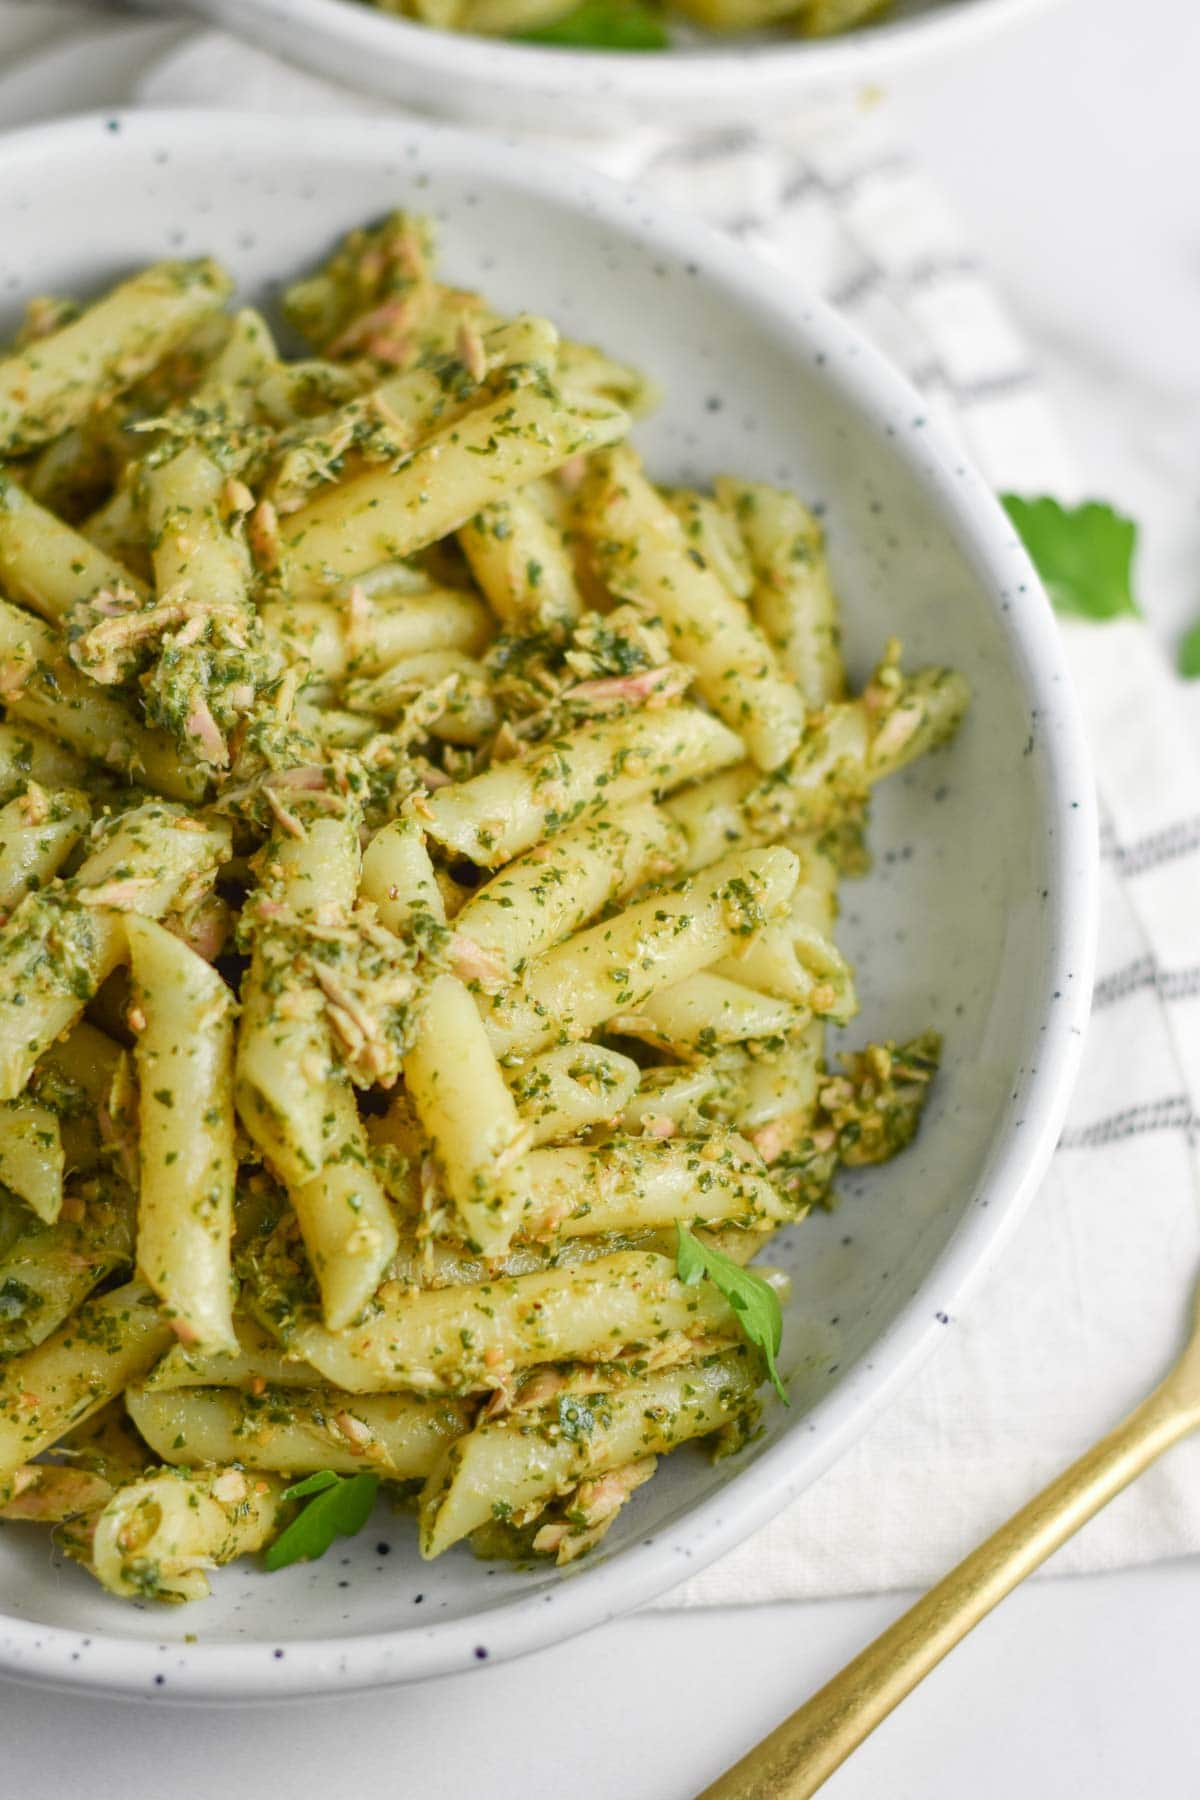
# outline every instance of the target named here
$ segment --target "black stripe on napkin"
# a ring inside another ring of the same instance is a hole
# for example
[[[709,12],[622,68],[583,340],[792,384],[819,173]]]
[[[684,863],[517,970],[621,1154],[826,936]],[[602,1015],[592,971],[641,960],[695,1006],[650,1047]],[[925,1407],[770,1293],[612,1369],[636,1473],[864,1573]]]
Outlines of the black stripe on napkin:
[[[1158,987],[1159,973],[1155,960],[1148,954],[1108,975],[1097,979],[1094,987],[1092,1001],[1093,1010],[1101,1010],[1137,992]]]
[[[1200,848],[1200,816],[1176,822],[1128,845],[1121,845],[1110,827],[1102,828],[1100,836],[1101,855],[1114,862],[1125,877],[1135,877],[1167,863],[1195,854]]]
[[[1162,971],[1151,956],[1145,955],[1104,977],[1097,980],[1093,993],[1093,1010],[1101,1010],[1118,1002],[1135,993],[1149,989],[1154,990],[1166,1001],[1186,1000],[1200,996],[1200,966],[1174,971]]]
[[[1129,1108],[1086,1126],[1064,1132],[1059,1142],[1059,1149],[1079,1149],[1099,1147],[1154,1132],[1171,1131],[1195,1132],[1196,1122],[1189,1097],[1185,1095],[1177,1095]]]

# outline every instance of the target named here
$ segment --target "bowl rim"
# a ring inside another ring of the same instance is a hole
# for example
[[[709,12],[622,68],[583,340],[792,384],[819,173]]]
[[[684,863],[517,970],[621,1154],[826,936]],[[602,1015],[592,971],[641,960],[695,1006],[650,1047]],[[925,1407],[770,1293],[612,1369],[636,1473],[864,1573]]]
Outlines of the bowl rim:
[[[608,1561],[468,1619],[360,1635],[289,1641],[284,1656],[268,1643],[158,1641],[48,1626],[0,1613],[0,1675],[119,1695],[160,1695],[153,1678],[169,1666],[172,1700],[263,1700],[367,1689],[461,1671],[519,1655],[573,1636],[660,1596],[757,1530],[847,1449],[931,1353],[1019,1224],[1053,1152],[1078,1066],[1089,1005],[1098,919],[1098,838],[1090,759],[1057,625],[1031,563],[997,499],[948,432],[931,418],[919,431],[899,432],[890,421],[925,413],[918,395],[877,349],[827,304],[702,223],[590,170],[452,127],[422,123],[328,118],[307,121],[301,151],[353,165],[418,142],[422,158],[451,174],[500,180],[604,223],[631,241],[697,264],[756,324],[788,335],[798,357],[824,356],[822,380],[900,455],[996,606],[1021,681],[1042,725],[1045,767],[1040,819],[1049,870],[1044,991],[1026,1026],[1029,1039],[1040,1028],[1036,1066],[1022,1076],[995,1137],[978,1198],[911,1297],[868,1352],[806,1416],[804,1433],[790,1432],[662,1534],[628,1546]],[[0,139],[0,181],[49,161],[96,156],[99,140],[220,157],[291,154],[271,117],[230,112],[102,112],[26,129]]]
[[[498,87],[518,90],[543,84],[556,98],[591,102],[604,93],[627,100],[685,105],[722,98],[733,84],[753,76],[759,101],[810,87],[841,88],[995,32],[1052,4],[1054,0],[956,0],[915,17],[887,20],[830,37],[761,42],[714,38],[720,49],[683,46],[654,54],[574,50],[443,30],[348,0],[235,0],[239,30],[279,47],[274,33],[261,29],[264,21],[287,26],[292,44],[309,42],[309,34],[328,34],[363,56],[373,92],[388,91],[379,71],[396,62],[454,79],[484,79]],[[231,15],[230,0],[170,0],[177,8],[226,23]],[[282,52],[291,61],[322,73],[317,56],[310,59],[292,49]]]

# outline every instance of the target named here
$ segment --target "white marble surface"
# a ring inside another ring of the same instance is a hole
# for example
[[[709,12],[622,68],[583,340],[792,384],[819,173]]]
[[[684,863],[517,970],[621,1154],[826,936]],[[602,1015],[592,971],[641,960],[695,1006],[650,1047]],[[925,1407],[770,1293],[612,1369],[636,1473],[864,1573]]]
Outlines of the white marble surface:
[[[1195,205],[1200,169],[1200,12],[1190,0],[1142,0],[1134,18],[1124,0],[1072,0],[971,60],[908,76],[889,101],[999,276],[1041,361],[1090,484],[1143,521],[1142,594],[1166,644],[1200,613],[1200,236]],[[284,1709],[176,1711],[70,1699],[0,1684],[6,1791],[41,1799],[85,1785],[95,1800],[147,1800],[168,1790],[178,1800],[279,1792],[301,1800],[337,1793],[585,1800],[685,1800],[902,1608],[902,1595],[828,1603],[633,1619],[521,1663],[396,1694]],[[1050,1800],[1079,1791],[1094,1800],[1192,1800],[1200,1769],[1192,1623],[1200,1613],[1200,1564],[1187,1562],[1110,1576],[1030,1583],[964,1644],[826,1788],[833,1800]],[[131,42],[120,30],[81,65],[65,55],[74,33],[97,22],[95,6],[0,0],[0,125],[123,97]],[[37,43],[63,48],[53,79],[4,82],[3,69]]]

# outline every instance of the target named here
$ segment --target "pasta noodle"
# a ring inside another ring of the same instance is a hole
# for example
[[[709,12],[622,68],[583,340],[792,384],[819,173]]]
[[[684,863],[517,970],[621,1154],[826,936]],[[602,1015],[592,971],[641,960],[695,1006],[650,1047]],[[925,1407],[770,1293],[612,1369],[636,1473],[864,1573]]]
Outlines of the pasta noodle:
[[[543,1363],[595,1359],[616,1345],[650,1345],[674,1333],[690,1338],[737,1331],[726,1303],[713,1290],[683,1287],[669,1258],[654,1253],[617,1252],[579,1267],[552,1268],[472,1285],[411,1292],[382,1303],[375,1315],[338,1334],[317,1323],[298,1323],[287,1344],[335,1385],[355,1394],[399,1390],[445,1394],[487,1392],[496,1385],[499,1371],[515,1371]]]
[[[474,893],[455,917],[452,955],[466,977],[488,989],[506,985],[529,961],[560,942],[603,910],[609,902],[621,898],[655,876],[669,873],[679,857],[679,840],[670,823],[650,802],[640,802],[563,830],[556,838],[552,859],[541,845],[510,863]]]
[[[145,588],[124,565],[31,499],[9,475],[0,478],[0,579],[7,594],[53,624],[65,620],[78,601],[106,590],[144,598]]]
[[[6,1359],[40,1344],[60,1326],[104,1279],[133,1265],[135,1199],[129,1189],[116,1181],[67,1189],[54,1222],[38,1221],[31,1212],[23,1217],[18,1234],[0,1258],[0,1358]]]
[[[232,995],[220,975],[182,941],[154,921],[133,917],[126,922],[136,1003],[143,1019],[134,1049],[138,1084],[139,1211],[137,1261],[182,1340],[210,1350],[229,1348],[236,1343],[232,1326],[230,1246],[236,1162],[233,1098],[234,1023]]]
[[[491,1042],[499,1054],[526,1054],[563,1039],[587,1037],[598,1026],[641,1007],[653,996],[729,954],[740,939],[786,908],[798,875],[798,860],[780,845],[755,852],[736,852],[670,889],[659,890],[626,909],[613,920],[593,926],[547,952],[527,969],[520,981],[490,1004],[487,1019]]]
[[[454,977],[445,973],[434,980],[426,998],[423,1031],[404,1062],[406,1088],[469,1240],[487,1252],[500,1253],[506,1248],[512,1233],[517,1196],[505,1178],[528,1146],[531,1135],[502,1076],[478,1012],[468,990]]]
[[[598,1543],[665,1453],[693,1438],[734,1450],[751,1435],[765,1374],[780,1379],[771,1320],[787,1282],[751,1265],[760,1248],[830,1198],[838,1168],[893,1156],[916,1131],[940,1052],[933,1033],[826,1061],[826,1033],[872,1005],[836,941],[838,879],[865,868],[868,799],[875,783],[953,736],[968,695],[952,670],[904,671],[893,643],[861,689],[844,667],[820,528],[796,496],[726,476],[710,492],[657,486],[625,439],[657,395],[643,375],[529,313],[510,318],[435,277],[429,225],[400,213],[350,234],[282,306],[312,354],[289,360],[258,311],[225,312],[229,279],[212,263],[159,264],[86,307],[37,302],[0,373],[0,1150],[0,1515],[22,1528],[54,1523],[63,1549],[115,1596],[146,1601],[201,1599],[217,1566],[268,1547],[267,1568],[322,1551],[321,1517],[363,1522],[378,1483],[419,1484],[419,1549],[572,1559]]]
[[[629,429],[629,417],[618,409],[577,405],[527,386],[469,414],[458,424],[442,428],[393,472],[365,473],[315,499],[291,518],[282,538],[279,567],[285,584],[300,602],[385,560],[406,558],[466,523],[499,493],[554,470],[573,457],[619,439]]]
[[[465,591],[435,586],[419,578],[407,581],[399,577],[400,592],[388,595],[385,584],[376,580],[374,593],[366,581],[352,585],[343,603],[331,605],[327,599],[305,603],[271,602],[262,611],[267,629],[328,680],[351,674],[374,675],[405,659],[442,651],[476,652],[484,648],[494,634],[495,622],[479,598]]]
[[[202,768],[182,761],[169,736],[141,722],[125,698],[102,691],[66,661],[59,637],[41,622],[0,599],[0,656],[3,660],[3,685],[0,692],[9,717],[55,734],[87,759],[145,782],[173,799],[200,801],[208,783]]]
[[[580,729],[511,762],[503,762],[452,788],[438,788],[415,809],[437,844],[491,869],[530,849],[566,825],[611,814],[615,807],[676,787],[738,759],[742,748],[739,740],[716,720],[695,708],[682,706],[642,712]]]
[[[151,369],[192,330],[205,315],[221,305],[230,292],[230,280],[216,264],[205,260],[193,262],[164,262],[146,270],[115,289],[66,325],[0,361],[0,453],[9,454],[44,444],[84,418],[89,411]]]
[[[531,1128],[531,1145],[567,1141],[585,1131],[619,1120],[637,1091],[642,1074],[636,1062],[613,1049],[586,1043],[559,1047],[527,1060],[508,1074],[521,1116]]]
[[[352,1398],[334,1390],[315,1386],[246,1394],[227,1388],[190,1387],[171,1391],[130,1390],[127,1401],[131,1419],[152,1450],[170,1462],[193,1466],[242,1464],[248,1468],[302,1475],[328,1468],[345,1474],[367,1469],[397,1480],[424,1479],[430,1472],[442,1446],[468,1429],[473,1413],[465,1402],[404,1393]]]
[[[446,1449],[428,1482],[421,1501],[421,1552],[431,1558],[491,1519],[498,1504],[514,1517],[536,1509],[536,1503],[573,1491],[584,1480],[667,1451],[690,1438],[707,1435],[743,1414],[757,1375],[743,1349],[729,1351],[632,1383],[624,1391],[602,1394],[579,1408],[581,1428],[561,1430],[561,1406],[546,1411],[520,1412],[481,1425]]]
[[[24,793],[0,808],[0,916],[7,917],[26,896],[43,888],[58,872],[84,834],[92,818],[87,796],[75,789],[59,788],[50,795],[31,782]]]
[[[719,502],[735,520],[752,572],[749,600],[754,616],[810,707],[819,707],[842,697],[846,682],[840,653],[837,610],[824,553],[823,535],[817,521],[795,496],[776,489],[726,478],[713,484]]]
[[[769,643],[744,606],[689,541],[681,522],[644,476],[634,453],[625,447],[597,460],[583,521],[602,574],[611,591],[660,616],[677,655],[695,671],[697,689],[721,719],[742,738],[753,760],[764,770],[774,770],[796,750],[805,727],[805,698],[776,662]]]
[[[85,1004],[128,953],[124,914],[161,915],[180,901],[190,887],[208,878],[228,845],[228,833],[219,825],[206,825],[162,803],[150,803],[125,813],[99,830],[95,846],[75,875],[26,896],[0,930],[0,1098],[13,1100],[25,1086],[40,1055],[81,1016]]]
[[[172,1335],[170,1326],[162,1319],[149,1288],[137,1280],[97,1298],[88,1300],[70,1320],[36,1347],[8,1362],[0,1376],[0,1496],[7,1496],[17,1469],[48,1448],[147,1371],[168,1346]]]
[[[51,791],[72,786],[85,776],[85,762],[54,737],[31,726],[24,727],[5,721],[0,724],[0,795],[6,801],[22,794],[31,780]]]
[[[180,1602],[207,1597],[210,1589],[205,1570],[265,1546],[289,1511],[283,1499],[286,1484],[277,1478],[247,1473],[240,1467],[191,1474],[171,1466],[158,1469],[118,1489],[97,1515],[85,1554],[86,1562],[102,1585],[115,1596]]]

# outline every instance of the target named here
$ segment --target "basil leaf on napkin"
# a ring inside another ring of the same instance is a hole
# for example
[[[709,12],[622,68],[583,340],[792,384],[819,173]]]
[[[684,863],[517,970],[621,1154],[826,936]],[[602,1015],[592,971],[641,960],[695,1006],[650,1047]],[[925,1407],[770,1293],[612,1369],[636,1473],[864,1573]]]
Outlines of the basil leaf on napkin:
[[[1196,623],[1185,635],[1181,641],[1177,653],[1177,666],[1180,674],[1186,679],[1200,679],[1200,623]]]
[[[1137,540],[1137,525],[1106,503],[1090,501],[1069,509],[1051,497],[1024,498],[1011,493],[1000,496],[1058,612],[1099,621],[1141,613],[1132,591],[1132,562]]]

